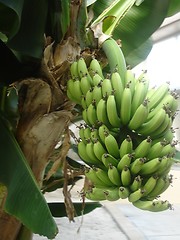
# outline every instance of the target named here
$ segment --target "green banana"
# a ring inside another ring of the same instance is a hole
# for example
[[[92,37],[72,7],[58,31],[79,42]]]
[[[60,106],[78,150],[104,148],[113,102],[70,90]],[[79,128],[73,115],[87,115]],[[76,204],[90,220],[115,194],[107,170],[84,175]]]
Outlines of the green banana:
[[[145,184],[143,184],[142,188],[144,191],[144,196],[148,196],[147,195],[152,192],[156,185],[158,177],[155,175],[151,176],[147,179],[147,180]]]
[[[132,153],[133,149],[133,145],[131,137],[128,135],[127,136],[122,142],[119,149],[120,158],[121,158],[125,155],[131,153]]]
[[[130,170],[132,174],[136,174],[139,173],[142,168],[142,167],[144,164],[146,159],[141,157],[140,158],[136,158],[131,164],[130,166]]]
[[[144,163],[139,173],[142,175],[146,175],[153,174],[157,171],[160,164],[161,160],[160,158],[155,158],[149,161]]]
[[[119,189],[117,188],[110,188],[112,189],[107,189],[104,191],[106,200],[111,201],[116,201],[120,198],[119,193]]]
[[[158,212],[163,211],[168,209],[172,209],[172,208],[171,204],[167,201],[155,200],[157,201],[143,200],[139,200],[134,202],[133,201],[133,205],[138,208],[142,210],[145,210],[154,212]]]
[[[91,82],[92,84],[92,79],[88,71],[88,69],[85,61],[83,57],[82,57],[78,59],[77,63],[78,73],[80,77],[81,78],[85,76],[87,76],[87,77],[90,83]]]
[[[161,162],[157,171],[156,172],[157,175],[160,176],[158,175],[163,175],[169,172],[173,163],[174,163],[174,159],[171,157],[164,156],[163,158],[162,156]]]
[[[86,94],[91,87],[91,82],[90,84],[89,80],[86,75],[82,77],[80,81],[80,87],[83,94],[86,95]]]
[[[79,128],[79,131],[78,131],[80,139],[86,144],[87,142],[86,143],[86,138],[84,136],[84,124],[80,124],[80,125],[76,127]]]
[[[102,142],[103,142],[104,144],[106,135],[109,131],[109,129],[105,126],[107,125],[102,124],[99,128],[98,130],[99,136]]]
[[[118,163],[117,168],[119,171],[122,171],[125,166],[128,166],[129,167],[132,160],[134,156],[135,155],[131,154],[128,153],[126,154],[120,159]]]
[[[137,132],[143,135],[151,135],[152,132],[154,132],[160,127],[164,120],[166,116],[166,111],[164,109],[160,109],[158,113],[152,118],[148,121],[144,123],[141,127],[137,129]]]
[[[104,187],[104,185],[105,185],[103,181],[98,178],[96,174],[96,169],[92,168],[87,168],[89,169],[85,169],[85,175],[94,185],[94,186],[98,187],[96,186],[101,187],[99,186]]]
[[[116,103],[117,107],[117,111],[120,111],[121,103],[122,95],[124,88],[122,80],[118,72],[116,72],[116,71],[112,73],[111,78],[111,82],[113,90]]]
[[[89,157],[86,152],[86,144],[82,141],[81,140],[78,144],[78,154],[83,161],[89,165],[89,164],[92,165],[92,163],[90,159],[89,158]]]
[[[145,190],[143,189],[137,189],[137,190],[131,193],[130,194],[128,197],[129,202],[135,202],[142,198],[144,196]]]
[[[123,199],[129,198],[128,197],[130,194],[130,192],[128,188],[123,186],[120,186],[119,189],[119,196],[122,200]]]
[[[83,95],[82,94],[81,100],[81,104],[80,104],[84,110],[85,109],[88,107],[86,103],[86,97]]]
[[[101,188],[95,187],[93,188],[92,189],[92,190],[87,191],[85,195],[86,198],[93,201],[101,201],[106,200],[106,195],[105,197],[104,190]]]
[[[128,126],[131,130],[135,130],[137,129],[147,120],[149,112],[148,104],[148,100],[145,99],[138,107],[135,112],[132,116],[132,117],[128,125]]]
[[[140,175],[137,175],[134,179],[131,185],[130,186],[130,190],[133,192],[137,191],[140,187],[141,189],[142,183],[142,179]]]
[[[107,126],[108,127],[112,126],[111,125],[109,122],[107,114],[107,109],[106,100],[104,99],[102,99],[98,102],[97,107],[97,117],[99,121],[100,122]]]
[[[91,127],[90,129],[89,125],[84,125],[83,134],[87,144],[87,139],[90,139],[91,137]]]
[[[73,91],[74,95],[78,102],[79,103],[81,103],[81,98],[82,100],[83,93],[81,89],[81,84],[80,80],[75,80],[74,83],[73,87]]]
[[[96,174],[99,179],[103,182],[104,182],[105,187],[106,186],[110,186],[110,188],[113,184],[110,180],[108,176],[107,172],[99,168],[96,169]]]
[[[122,94],[121,105],[120,112],[120,116],[122,123],[122,124],[127,125],[129,123],[131,116],[131,112],[132,98],[131,91],[129,87],[127,85],[124,89],[123,93]]]
[[[109,95],[107,99],[107,113],[108,119],[110,123],[113,126],[111,127],[118,128],[121,126],[121,119],[119,118],[116,102],[115,96],[113,95]]]
[[[86,124],[91,125],[88,119],[87,113],[87,109],[84,109],[82,112],[82,117]]]
[[[152,141],[150,137],[149,136],[141,142],[136,148],[134,151],[135,155],[135,158],[146,157],[151,147],[151,145]]]
[[[88,120],[91,126],[93,126],[97,124],[98,122],[96,110],[95,103],[93,102],[88,106],[87,110],[87,114]]]
[[[101,86],[102,84],[103,79],[99,74],[95,73],[92,78],[93,86]]]
[[[132,116],[133,116],[137,109],[144,101],[146,97],[148,89],[148,88],[147,84],[148,85],[146,81],[141,80],[136,83],[136,86],[132,100],[131,115]]]
[[[125,75],[125,85],[129,84],[129,88],[131,89],[131,93],[132,97],[133,97],[135,89],[136,81],[135,76],[131,69],[127,69]]]
[[[90,63],[89,68],[89,70],[91,74],[91,76],[95,76],[93,75],[97,74],[102,78],[100,79],[104,79],[103,72],[102,73],[102,68],[99,62],[96,58],[93,58]]]
[[[106,168],[108,169],[109,168],[109,164],[110,165],[117,167],[118,163],[118,160],[111,155],[107,153],[106,153],[102,155],[102,161]]]
[[[119,147],[117,142],[115,138],[112,134],[108,133],[105,133],[105,140],[104,142],[107,150],[109,154],[116,158],[119,158]]]
[[[93,149],[96,156],[101,162],[102,160],[102,155],[106,153],[107,153],[106,149],[104,148],[100,141],[97,140],[99,139],[96,139],[93,146]]]
[[[96,138],[98,141],[102,141],[101,140],[99,136],[98,129],[94,128],[92,128],[91,131],[91,140],[92,142],[96,141]]]
[[[80,101],[81,103],[79,96],[81,95],[81,91],[79,86],[78,91],[80,93],[76,94],[74,91],[74,87],[75,81],[73,79],[69,79],[67,82],[67,95],[69,98],[71,100],[76,103],[80,104]]]
[[[90,88],[87,92],[85,96],[86,103],[87,107],[92,103],[93,99],[93,95],[92,91],[93,93],[93,88]]]
[[[124,87],[125,85],[125,80],[126,64],[124,56],[122,51],[120,47],[116,41],[112,38],[108,38],[110,39],[105,40],[102,45],[102,48],[106,55],[110,66],[111,72],[112,74],[115,70],[120,74],[122,81]]]
[[[108,176],[110,180],[114,185],[119,186],[121,185],[121,180],[119,172],[116,167],[110,164],[109,167],[108,172]]]
[[[163,141],[158,141],[157,143],[153,144],[149,150],[149,151],[146,157],[150,160],[154,158],[160,157],[160,154],[163,148],[164,148],[165,142]]]
[[[122,169],[121,174],[121,181],[123,186],[126,187],[130,185],[132,180],[131,173],[131,172],[128,166],[126,166]]]
[[[171,156],[169,155],[173,156],[175,154],[176,150],[176,146],[178,142],[179,141],[174,141],[170,143],[166,145],[165,145],[160,154],[160,157],[167,156],[165,155]]]
[[[75,103],[76,103],[80,104],[76,98],[75,99],[74,95],[72,95],[70,91],[68,90],[70,89],[67,89],[66,94],[69,99],[70,100]]]
[[[165,83],[159,86],[151,97],[149,97],[149,108],[152,109],[156,107],[161,101],[168,92],[169,90],[169,84],[167,83]]]
[[[80,75],[79,77],[78,69],[78,65],[77,61],[75,61],[71,64],[70,69],[71,76],[73,80],[78,79],[79,79]]]
[[[86,148],[86,152],[89,158],[90,161],[91,159],[91,163],[95,165],[96,166],[100,166],[98,167],[102,166],[102,163],[96,156],[93,149],[94,144],[92,143],[90,139],[87,140]]]
[[[107,79],[107,78],[103,80],[101,88],[102,88],[102,91],[103,97],[107,97],[112,94],[112,89],[113,91],[110,79]]]
[[[93,100],[95,101],[96,107],[97,105],[102,98],[103,98],[101,86],[97,85],[98,86],[94,86],[92,93]]]

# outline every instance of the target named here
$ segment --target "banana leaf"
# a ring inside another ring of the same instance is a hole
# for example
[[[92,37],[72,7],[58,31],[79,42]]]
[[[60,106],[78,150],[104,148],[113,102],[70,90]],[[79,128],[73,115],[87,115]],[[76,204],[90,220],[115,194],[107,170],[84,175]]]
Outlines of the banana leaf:
[[[7,127],[7,126],[3,117],[1,113],[0,118],[0,152],[1,156],[0,161],[0,181],[7,187],[8,193],[4,209],[6,212],[14,216],[18,219],[29,229],[33,232],[42,235],[46,236],[51,239],[54,238],[57,233],[57,227],[44,197],[38,187],[35,180],[32,172],[29,166],[26,162],[25,158],[14,136]]]
[[[170,0],[170,6],[169,7],[167,16],[169,17],[179,12],[180,12],[180,1],[178,0]]]

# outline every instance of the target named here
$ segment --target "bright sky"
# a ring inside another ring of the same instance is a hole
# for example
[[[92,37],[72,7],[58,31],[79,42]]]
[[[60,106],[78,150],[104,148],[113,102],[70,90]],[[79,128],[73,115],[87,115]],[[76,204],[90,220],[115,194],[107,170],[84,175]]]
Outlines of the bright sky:
[[[144,69],[148,70],[148,75],[150,79],[151,86],[157,86],[163,83],[164,82],[170,82],[170,88],[173,89],[180,89],[180,34],[178,37],[174,37],[155,44],[148,57],[144,63],[142,63],[135,68],[134,71],[138,73]]]

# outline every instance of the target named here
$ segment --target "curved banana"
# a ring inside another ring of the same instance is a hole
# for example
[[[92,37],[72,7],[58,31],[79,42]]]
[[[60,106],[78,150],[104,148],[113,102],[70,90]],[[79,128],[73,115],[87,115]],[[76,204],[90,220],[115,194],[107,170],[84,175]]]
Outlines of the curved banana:
[[[144,175],[155,174],[155,173],[158,169],[159,166],[161,162],[161,159],[159,158],[155,158],[149,161],[144,163],[139,173],[142,175]]]
[[[99,128],[98,130],[99,136],[102,142],[104,143],[105,141],[106,134],[109,133],[109,130],[106,125],[102,124]]]
[[[82,103],[81,102],[80,94],[81,96],[81,93],[82,95],[81,90],[79,85],[78,92],[79,93],[75,93],[74,91],[74,87],[75,81],[73,79],[69,79],[67,82],[67,95],[70,100],[78,104]],[[77,83],[76,85],[78,85]]]
[[[87,107],[92,103],[93,99],[93,95],[92,91],[93,93],[93,88],[90,88],[87,92],[85,96],[86,104]]]
[[[108,38],[110,39],[105,40],[102,45],[102,48],[105,53],[108,60],[110,66],[111,72],[112,74],[115,70],[120,74],[123,84],[124,87],[125,85],[125,80],[126,64],[124,56],[122,51],[120,47],[116,41],[112,38]]]
[[[93,163],[94,165],[99,167],[102,166],[102,162],[98,159],[94,153],[93,146],[94,145],[88,138],[86,146],[86,152],[88,156],[90,161],[91,161],[92,165]]]
[[[93,75],[97,74],[102,78],[100,79],[104,79],[103,72],[102,73],[102,68],[99,62],[96,58],[93,58],[90,63],[89,68],[89,69],[91,76],[95,76]]]
[[[153,144],[149,150],[147,155],[147,159],[151,160],[151,159],[155,158],[160,157],[160,154],[163,148],[164,148],[165,142],[163,141],[158,141],[157,143]]]
[[[115,96],[113,95],[109,95],[107,99],[107,113],[108,119],[110,123],[113,126],[111,127],[118,128],[121,126],[121,119],[119,118],[116,102]]]
[[[132,99],[131,91],[129,87],[127,85],[124,89],[122,96],[121,102],[120,115],[120,116],[122,123],[123,124],[125,125],[129,123],[131,117],[131,113]]]
[[[86,144],[82,141],[81,140],[78,144],[78,154],[83,161],[88,164],[91,164],[91,159],[90,161],[89,157],[86,152]]]
[[[93,101],[95,101],[96,107],[97,105],[102,98],[103,98],[101,86],[97,85],[98,86],[94,86],[92,93]]]
[[[104,79],[101,86],[102,90],[103,97],[107,97],[112,94],[112,89],[113,91],[110,79],[106,78],[107,79]]]
[[[135,130],[139,128],[147,119],[149,114],[148,102],[149,101],[145,99],[139,106],[136,110],[134,114],[133,114],[131,119],[128,125],[128,126],[131,130]]]
[[[136,174],[139,173],[142,168],[142,167],[144,164],[146,159],[145,158],[141,158],[141,157],[136,159],[131,163],[130,168],[130,170],[132,174]]]
[[[106,197],[104,193],[104,189],[102,188],[101,188],[96,187],[92,188],[92,190],[90,190],[85,193],[85,197],[90,200],[95,201],[101,201],[106,200]]]
[[[135,75],[132,71],[131,69],[127,69],[125,75],[125,85],[127,85],[128,83],[130,90],[131,88],[131,93],[132,97],[133,97],[135,89],[136,82]]]
[[[92,79],[88,71],[88,69],[85,61],[83,57],[79,58],[81,59],[78,59],[77,63],[78,73],[80,77],[81,78],[85,76],[87,76],[88,79],[92,86]]]
[[[97,107],[97,117],[99,121],[100,122],[107,126],[109,128],[111,125],[109,122],[107,114],[107,109],[106,100],[102,99],[98,102]]]
[[[162,201],[158,200],[154,201],[146,200],[139,200],[135,202],[133,202],[133,204],[134,206],[142,210],[145,210],[154,212],[158,212],[163,211],[169,209],[173,208],[172,207],[171,204],[167,201]]]
[[[80,80],[75,80],[74,83],[73,87],[73,91],[74,95],[78,102],[79,103],[81,103],[81,98],[82,100],[83,93],[81,89],[81,84]]]
[[[75,61],[71,64],[70,69],[71,76],[73,80],[78,79],[79,79],[80,75],[79,77],[78,69],[78,65],[77,61]]]
[[[110,186],[110,188],[113,184],[110,180],[108,176],[107,172],[99,168],[97,169],[96,170],[96,174],[99,179],[103,182],[104,182],[105,187],[106,186]]]
[[[117,188],[110,188],[112,189],[107,189],[103,192],[105,193],[106,200],[111,201],[116,201],[120,198],[119,193],[119,189]]]
[[[160,154],[160,157],[167,156],[165,155],[171,156],[169,155],[173,156],[175,154],[176,150],[176,146],[178,142],[179,141],[174,141],[170,143],[166,145],[165,145]]]
[[[150,137],[149,136],[141,142],[136,148],[134,151],[135,155],[135,158],[146,157],[151,147],[151,145],[152,141]]]
[[[133,145],[131,137],[128,135],[127,136],[122,142],[119,149],[120,157],[121,158],[125,155],[131,153],[132,153],[133,149]]]
[[[111,165],[117,167],[118,163],[118,160],[111,155],[107,153],[106,153],[102,155],[102,161],[106,168],[109,169],[109,165]]]
[[[158,177],[156,175],[152,175],[154,176],[150,176],[147,180],[146,182],[142,187],[143,191],[144,189],[144,194],[142,195],[146,196],[152,192],[156,185]]]
[[[130,186],[130,190],[133,192],[137,191],[140,187],[141,188],[142,183],[142,179],[140,175],[137,175],[134,179],[131,185]]]
[[[100,141],[99,142],[97,138],[95,142],[94,141],[93,149],[96,156],[101,162],[102,160],[102,155],[106,153],[107,153],[106,149],[104,148]]]
[[[87,114],[88,120],[91,126],[92,126],[96,125],[98,121],[97,116],[96,110],[95,103],[92,102],[88,107],[87,110]]]
[[[117,111],[120,112],[121,103],[122,95],[124,88],[124,86],[121,78],[118,72],[116,71],[112,73],[111,78],[111,82],[112,86],[115,99],[117,108]]]
[[[90,126],[91,125],[88,119],[87,113],[87,109],[84,109],[82,112],[82,117],[86,124],[88,124]]]
[[[95,73],[92,78],[93,86],[101,86],[103,81],[103,79],[99,74]]]
[[[145,192],[144,190],[140,188],[141,189],[138,189],[135,191],[131,193],[130,194],[128,197],[129,202],[135,202],[143,197]]]
[[[90,84],[89,80],[86,75],[84,76],[80,79],[80,87],[83,94],[86,95],[86,94],[91,87],[91,82]]]
[[[121,186],[121,180],[119,172],[116,167],[110,164],[109,167],[108,172],[108,176],[110,180],[113,184],[117,186]]]
[[[94,168],[86,168],[85,171],[85,175],[94,185],[95,186],[104,187],[106,186],[103,181],[102,181],[97,177],[96,173],[96,169]]]
[[[119,157],[119,147],[117,142],[115,138],[112,134],[108,133],[105,133],[105,140],[104,142],[107,150],[109,154],[118,159]]]
[[[128,166],[126,166],[122,169],[121,174],[121,181],[123,186],[126,187],[130,185],[132,180],[131,173],[131,172]]]
[[[129,198],[128,197],[130,194],[130,192],[128,188],[123,186],[120,186],[119,189],[119,196],[122,200],[123,199]]]
[[[126,154],[120,159],[118,163],[117,168],[119,171],[122,171],[125,166],[128,166],[129,167],[132,160],[134,156],[135,155],[131,154],[128,153]]]

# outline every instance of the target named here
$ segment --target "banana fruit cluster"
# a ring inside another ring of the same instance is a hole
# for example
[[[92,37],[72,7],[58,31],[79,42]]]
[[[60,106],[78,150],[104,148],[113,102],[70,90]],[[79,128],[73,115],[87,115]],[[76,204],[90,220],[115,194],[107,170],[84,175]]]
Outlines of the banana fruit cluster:
[[[172,176],[169,172],[174,161],[173,158],[176,151],[176,147],[177,141],[172,140],[174,138],[172,125],[177,109],[178,105],[176,92],[169,91],[169,84],[165,83],[156,88],[149,88],[149,80],[145,70],[137,79],[131,69],[123,69],[124,75],[122,76],[116,68],[109,75],[105,77],[98,59],[92,59],[88,68],[84,59],[80,58],[70,66],[71,78],[67,84],[67,95],[70,100],[82,106],[82,115],[84,123],[79,126],[79,135],[78,152],[80,157],[89,167],[85,169],[85,175],[92,183],[93,187],[85,192],[86,197],[91,200],[99,201],[104,200],[114,201],[127,198],[135,207],[143,210],[154,211],[162,211],[167,209],[171,209],[171,204],[167,201],[163,201],[158,198],[169,186],[172,182]]]

